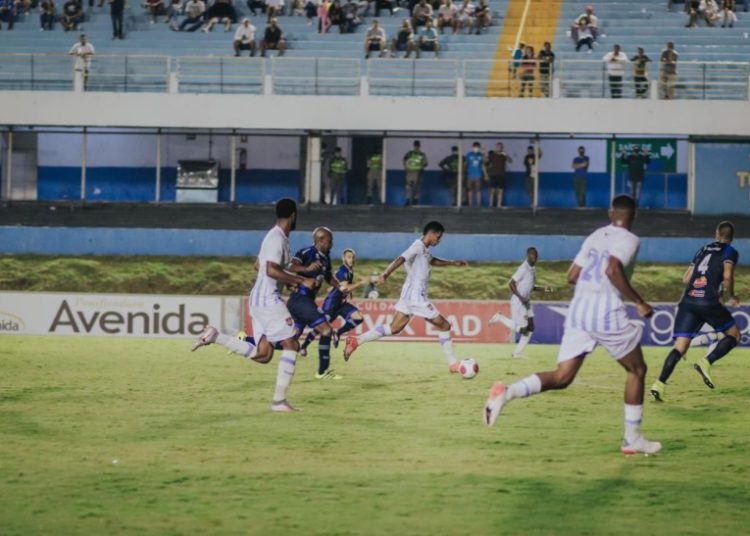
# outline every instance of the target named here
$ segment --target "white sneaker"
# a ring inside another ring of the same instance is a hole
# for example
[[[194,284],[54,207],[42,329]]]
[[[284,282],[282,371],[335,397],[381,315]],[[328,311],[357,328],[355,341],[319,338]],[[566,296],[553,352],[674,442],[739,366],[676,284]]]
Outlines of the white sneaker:
[[[496,312],[490,319],[486,325],[491,326],[502,322],[501,318],[505,317],[500,312]]]
[[[525,357],[523,354],[519,354],[514,352],[513,354],[512,352],[512,358],[515,359],[525,359]]]
[[[630,443],[624,439],[621,446],[621,452],[626,455],[632,455],[640,453],[647,455],[656,454],[661,450],[662,446],[660,442],[648,441],[643,436],[639,436],[634,442]]]
[[[290,413],[297,412],[301,410],[294,407],[285,399],[280,401],[272,401],[271,410],[275,412]]]
[[[512,320],[501,313],[497,312],[492,316],[488,322],[488,326],[491,326],[500,323],[502,324],[510,330],[513,331],[515,330],[515,324]]]
[[[202,333],[197,337],[192,346],[191,351],[194,351],[203,346],[209,345],[215,342],[217,338],[218,334],[218,330],[212,326],[207,325]]]
[[[484,415],[484,421],[487,426],[493,426],[495,423],[503,407],[507,401],[507,389],[502,382],[496,382],[491,389],[485,406]]]

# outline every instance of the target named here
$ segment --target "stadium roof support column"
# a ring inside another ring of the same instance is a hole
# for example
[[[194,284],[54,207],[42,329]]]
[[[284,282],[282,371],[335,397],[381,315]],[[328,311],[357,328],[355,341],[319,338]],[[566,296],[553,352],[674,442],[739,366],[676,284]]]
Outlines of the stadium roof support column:
[[[156,159],[155,182],[155,203],[160,204],[161,174],[161,129],[157,129],[156,140]]]
[[[230,197],[229,201],[233,204],[235,203],[236,195],[236,179],[237,157],[237,144],[236,133],[233,131],[230,137]]]
[[[610,200],[614,199],[616,192],[616,144],[615,142],[616,136],[612,136],[613,143],[611,144],[610,159]]]
[[[381,171],[380,200],[381,206],[385,206],[386,202],[387,188],[387,146],[385,134],[381,139]],[[369,194],[369,185],[368,187],[368,196]]]
[[[81,173],[80,196],[80,200],[84,202],[86,195],[86,183],[87,179],[86,175],[87,161],[87,149],[88,135],[86,127],[84,127],[83,132],[83,136],[81,154]]]
[[[695,198],[695,183],[696,179],[695,166],[695,144],[692,140],[688,140],[688,159],[687,166],[688,164],[687,175],[687,208],[690,214],[694,214]]]
[[[464,155],[463,146],[463,133],[460,133],[458,143],[458,163],[457,186],[456,190],[457,192],[456,203],[457,211],[460,211],[462,207],[462,201],[464,185],[464,174],[463,153]]]
[[[6,196],[5,194],[6,201],[10,201],[12,189],[12,160],[13,138],[13,133],[12,129],[9,129],[7,139],[6,175]]]
[[[321,149],[321,138],[318,132],[308,134],[307,168],[305,200],[307,204],[320,201],[321,196],[321,178],[322,172]]]

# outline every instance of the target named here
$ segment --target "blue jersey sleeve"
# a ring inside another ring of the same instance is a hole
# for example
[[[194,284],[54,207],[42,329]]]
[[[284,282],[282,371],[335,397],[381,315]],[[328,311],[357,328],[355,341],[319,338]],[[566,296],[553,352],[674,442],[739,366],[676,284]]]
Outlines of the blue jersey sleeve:
[[[335,274],[336,279],[341,282],[347,281],[348,275],[348,270],[345,265],[341,265],[337,270]]]
[[[309,248],[304,248],[296,252],[292,259],[298,261],[298,263],[303,265],[308,264],[305,262],[306,258],[306,253],[308,252]]]
[[[702,256],[703,256],[704,248],[700,248],[695,254],[691,262],[691,265],[695,265],[701,260]]]
[[[724,262],[730,262],[736,265],[738,264],[739,255],[737,250],[729,245],[725,251]]]

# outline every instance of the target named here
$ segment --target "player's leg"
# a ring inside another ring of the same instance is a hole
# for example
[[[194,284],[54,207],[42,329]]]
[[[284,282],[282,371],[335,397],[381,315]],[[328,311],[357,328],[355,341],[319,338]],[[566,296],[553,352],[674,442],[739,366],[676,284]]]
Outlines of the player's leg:
[[[676,366],[686,353],[689,348],[691,339],[698,334],[701,327],[705,321],[695,312],[690,304],[684,303],[680,303],[677,310],[673,332],[675,343],[671,351],[665,359],[659,378],[651,387],[650,393],[656,401],[665,401],[666,385]]]
[[[707,309],[705,320],[717,331],[723,332],[725,336],[722,340],[718,342],[713,350],[706,356],[695,363],[694,368],[702,378],[704,382],[708,387],[713,389],[715,386],[710,374],[712,365],[730,352],[734,347],[738,345],[741,339],[741,335],[736,325],[733,317],[727,308],[722,305],[717,305]]]
[[[642,422],[643,410],[644,385],[647,368],[640,344],[639,344],[618,361],[627,373],[624,397],[624,439],[620,450],[625,454],[634,454],[638,453],[653,454],[661,449],[661,443],[646,440],[641,434],[640,427]],[[641,331],[639,328],[638,337],[640,338]]]
[[[312,326],[320,335],[319,348],[319,366],[316,378],[321,379],[325,378],[338,379],[342,377],[337,375],[330,369],[330,358],[331,338],[334,330],[323,315],[322,319],[323,321]]]
[[[235,336],[231,336],[221,333],[213,326],[207,325],[195,340],[190,351],[194,351],[201,347],[216,343],[225,347],[234,353],[253,360],[258,354],[258,346],[248,341],[239,339]]]
[[[351,335],[347,338],[346,346],[344,350],[344,357],[347,361],[355,350],[363,344],[377,340],[381,338],[400,333],[406,326],[411,318],[411,314],[403,309],[403,305],[399,311],[401,301],[396,306],[396,312],[390,324],[379,324],[368,331],[359,336]]]
[[[312,342],[316,339],[318,334],[315,330],[309,330],[308,334],[303,342],[300,347],[300,353],[304,358],[307,354],[307,349]]]
[[[277,375],[271,409],[277,412],[293,412],[298,410],[287,401],[287,394],[295,373],[298,347],[298,342],[296,338],[296,333],[291,336],[281,341],[282,350],[277,369]]]
[[[523,352],[530,341],[534,331],[533,316],[529,317],[528,309],[524,313],[523,319],[520,325],[519,332],[520,336],[512,355],[513,358],[524,358]]]
[[[336,332],[339,338],[346,333],[361,324],[363,320],[363,314],[353,305],[345,302],[337,312],[337,316],[340,316],[344,321],[344,323]]]
[[[451,333],[452,326],[448,320],[438,313],[437,315],[430,318],[425,317],[425,319],[439,330],[438,339],[442,350],[446,357],[450,373],[455,373],[459,372],[459,363],[454,354]],[[431,310],[437,312],[430,303]]]

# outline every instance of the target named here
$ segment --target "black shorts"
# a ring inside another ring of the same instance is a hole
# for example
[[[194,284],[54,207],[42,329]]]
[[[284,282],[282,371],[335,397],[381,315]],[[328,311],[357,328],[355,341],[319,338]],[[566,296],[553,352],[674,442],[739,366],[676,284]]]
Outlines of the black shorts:
[[[238,50],[244,50],[242,51],[252,50],[252,43],[240,43],[238,47]]]
[[[489,180],[489,187],[495,189],[505,189],[505,175],[490,175]]]
[[[294,293],[287,302],[287,307],[294,321],[295,327],[300,333],[308,325],[311,329],[327,321],[325,314],[318,308],[313,298],[296,293]]]
[[[435,43],[433,42],[424,42],[420,44],[420,49],[423,51],[435,51]]]
[[[381,41],[379,40],[370,40],[368,43],[368,50],[371,51],[380,51],[381,47]]]
[[[684,300],[679,303],[674,325],[673,338],[682,337],[692,338],[699,334],[703,324],[709,324],[716,332],[723,332],[735,325],[735,321],[728,309],[719,303],[709,304],[700,304]]]
[[[337,309],[330,311],[325,311],[329,319],[335,319],[336,317],[340,317],[346,321],[350,319],[353,314],[359,311],[355,306],[349,303],[342,303]]]

